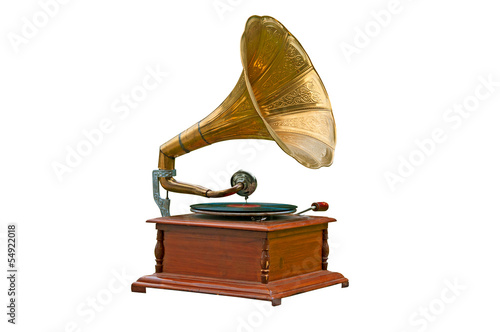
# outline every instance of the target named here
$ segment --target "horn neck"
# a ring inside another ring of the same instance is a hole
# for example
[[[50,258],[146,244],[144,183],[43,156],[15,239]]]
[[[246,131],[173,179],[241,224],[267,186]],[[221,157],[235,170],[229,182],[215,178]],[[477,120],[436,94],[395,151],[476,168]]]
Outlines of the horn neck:
[[[175,158],[214,143],[234,139],[263,139],[272,140],[271,136],[266,129],[263,121],[257,113],[251,101],[245,82],[243,72],[233,90],[220,106],[205,118],[163,144],[160,148],[159,163],[159,169],[171,170],[175,169]],[[169,191],[211,197],[224,197],[235,193],[242,189],[241,183],[227,190],[215,191],[196,185],[188,184],[176,181],[172,176],[168,178],[160,178],[160,182],[163,188]]]
[[[172,158],[176,158],[190,152],[214,143],[234,139],[273,139],[266,129],[263,121],[254,108],[244,81],[244,75],[242,74],[235,87],[226,99],[211,114],[162,145],[160,149],[165,155]]]

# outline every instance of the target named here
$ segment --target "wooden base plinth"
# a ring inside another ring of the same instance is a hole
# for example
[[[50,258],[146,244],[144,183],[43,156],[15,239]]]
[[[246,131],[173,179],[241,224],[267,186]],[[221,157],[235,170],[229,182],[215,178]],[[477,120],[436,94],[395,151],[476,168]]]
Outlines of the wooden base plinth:
[[[186,291],[240,297],[271,301],[275,305],[281,304],[281,298],[341,283],[343,288],[348,286],[348,280],[341,274],[328,271],[318,271],[302,275],[271,282],[264,284],[256,282],[247,282],[235,280],[228,280],[213,278],[190,276],[185,276],[176,274],[162,273],[157,273],[143,277],[132,284],[132,291],[145,293],[147,288],[155,288]]]
[[[155,250],[156,262],[156,273],[142,277],[132,284],[132,291],[145,293],[147,288],[178,290],[265,300],[271,301],[273,306],[281,304],[281,298],[337,284],[347,287],[350,283],[342,274],[326,270],[329,251],[328,244],[327,223],[336,220],[331,218],[302,216],[285,216],[262,222],[221,219],[195,214],[167,217],[148,220],[155,223],[158,230]]]

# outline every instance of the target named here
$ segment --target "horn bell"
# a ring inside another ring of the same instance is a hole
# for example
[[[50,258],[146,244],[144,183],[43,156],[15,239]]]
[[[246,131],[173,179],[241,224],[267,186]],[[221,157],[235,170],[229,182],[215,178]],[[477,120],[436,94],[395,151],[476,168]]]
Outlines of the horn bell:
[[[304,166],[315,169],[332,164],[336,140],[335,123],[328,95],[320,78],[307,54],[296,38],[278,21],[268,16],[253,16],[248,19],[241,41],[241,56],[243,71],[235,87],[226,99],[209,115],[160,147],[159,169],[173,170],[175,158],[213,143],[233,139],[264,139],[276,141],[280,148]],[[161,178],[161,184],[166,190],[215,197],[229,195],[238,191],[236,187],[217,192],[201,187],[178,182],[171,178]]]
[[[332,164],[336,140],[335,123],[328,95],[320,78],[307,54],[297,39],[277,20],[268,16],[252,16],[247,20],[246,28],[241,40],[241,55],[246,85],[254,107],[264,123],[268,132],[280,147],[287,153],[303,165],[310,168],[318,168]]]

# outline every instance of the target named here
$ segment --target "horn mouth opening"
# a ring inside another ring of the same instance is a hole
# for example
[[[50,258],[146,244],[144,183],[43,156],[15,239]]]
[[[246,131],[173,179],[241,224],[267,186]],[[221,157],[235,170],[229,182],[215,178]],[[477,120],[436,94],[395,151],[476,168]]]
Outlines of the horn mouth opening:
[[[280,147],[284,151],[306,167],[314,169],[332,165],[336,141],[336,134],[335,123],[328,95],[320,78],[307,54],[296,38],[277,20],[268,16],[253,16],[248,19],[241,41],[241,57],[245,81],[249,95],[255,109],[265,125],[268,132]]]

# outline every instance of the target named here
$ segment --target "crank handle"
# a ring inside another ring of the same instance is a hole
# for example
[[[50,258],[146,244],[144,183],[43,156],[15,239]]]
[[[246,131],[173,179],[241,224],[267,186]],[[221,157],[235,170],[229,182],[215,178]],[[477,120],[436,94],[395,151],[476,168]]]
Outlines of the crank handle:
[[[327,211],[329,207],[328,203],[324,202],[316,202],[312,203],[310,208],[304,210],[296,214],[299,215],[311,210],[314,211]]]

